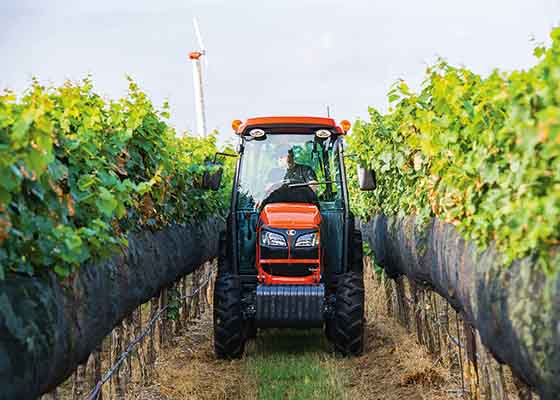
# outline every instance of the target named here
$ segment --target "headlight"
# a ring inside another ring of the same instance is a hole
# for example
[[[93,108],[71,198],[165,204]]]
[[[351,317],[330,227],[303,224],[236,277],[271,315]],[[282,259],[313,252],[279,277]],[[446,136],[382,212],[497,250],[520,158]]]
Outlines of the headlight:
[[[288,247],[285,239],[282,235],[275,233],[267,231],[263,231],[261,234],[261,245],[268,246]]]
[[[295,243],[295,247],[313,247],[317,246],[318,242],[318,234],[319,233],[315,232],[313,233],[305,234],[299,237]]]

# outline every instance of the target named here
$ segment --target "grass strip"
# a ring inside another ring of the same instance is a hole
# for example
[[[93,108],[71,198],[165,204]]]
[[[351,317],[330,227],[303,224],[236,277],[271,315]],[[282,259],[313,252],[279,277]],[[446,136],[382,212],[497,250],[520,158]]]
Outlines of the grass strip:
[[[248,345],[246,358],[245,373],[249,379],[256,381],[258,389],[258,398],[262,400],[291,399],[338,399],[343,398],[344,375],[336,368],[337,359],[330,351],[329,346],[321,330],[270,330],[260,333],[257,339]]]

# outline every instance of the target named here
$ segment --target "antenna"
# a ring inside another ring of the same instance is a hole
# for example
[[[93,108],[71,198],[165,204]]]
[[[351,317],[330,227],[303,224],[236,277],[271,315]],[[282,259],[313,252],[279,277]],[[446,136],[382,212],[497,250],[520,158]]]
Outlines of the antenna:
[[[327,103],[326,107],[327,111],[327,117],[331,118],[330,117],[330,107]]]
[[[205,66],[207,66],[206,50],[203,44],[202,38],[196,18],[193,18],[193,22],[195,33],[199,46],[199,50],[190,53],[189,57],[192,62],[193,70],[193,79],[195,99],[195,104],[197,124],[197,135],[204,137],[206,136],[206,124],[204,100],[203,90],[202,67],[200,63],[201,57],[204,57],[205,62]]]

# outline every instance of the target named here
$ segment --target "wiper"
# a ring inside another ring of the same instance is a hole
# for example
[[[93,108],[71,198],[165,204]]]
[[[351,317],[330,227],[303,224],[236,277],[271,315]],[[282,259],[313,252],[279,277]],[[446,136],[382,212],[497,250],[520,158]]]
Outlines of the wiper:
[[[288,187],[292,188],[296,187],[313,186],[323,184],[331,184],[336,182],[334,181],[313,181],[305,183],[289,184]]]

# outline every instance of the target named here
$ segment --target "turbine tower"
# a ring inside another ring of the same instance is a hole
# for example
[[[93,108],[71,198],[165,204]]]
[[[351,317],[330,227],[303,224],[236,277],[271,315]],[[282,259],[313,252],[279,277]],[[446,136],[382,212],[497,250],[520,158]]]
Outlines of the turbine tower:
[[[206,50],[204,46],[196,18],[193,18],[193,23],[195,32],[199,46],[199,50],[190,53],[189,57],[192,62],[193,70],[193,79],[195,99],[195,103],[197,126],[197,130],[196,134],[201,137],[205,137],[207,133],[206,128],[205,105],[204,102],[202,69],[201,58],[204,58],[206,68],[208,64],[206,56]]]

